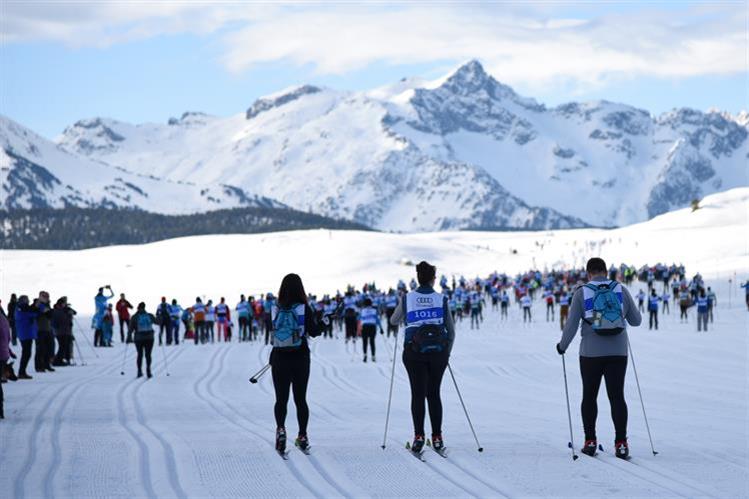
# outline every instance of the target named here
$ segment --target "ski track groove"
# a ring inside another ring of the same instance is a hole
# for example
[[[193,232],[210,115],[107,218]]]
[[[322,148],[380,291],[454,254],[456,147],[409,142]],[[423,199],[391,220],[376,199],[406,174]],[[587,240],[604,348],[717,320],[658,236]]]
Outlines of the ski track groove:
[[[107,374],[116,373],[116,363],[105,371],[93,377],[85,378],[80,382],[76,384],[74,388],[67,393],[63,402],[55,413],[53,418],[52,439],[52,460],[45,475],[44,482],[44,494],[45,498],[51,498],[55,497],[55,493],[53,485],[56,475],[61,463],[61,449],[60,438],[62,422],[62,417],[68,405],[73,397],[86,385],[98,378]]]
[[[652,466],[642,464],[639,460],[635,459],[628,462],[646,471],[659,476],[681,486],[685,486],[693,489],[708,497],[712,496],[713,492],[707,492],[693,482],[690,478],[679,475],[680,476],[675,477],[665,472],[654,469]]]
[[[160,433],[153,430],[147,423],[145,414],[138,399],[137,395],[139,391],[145,384],[141,382],[131,393],[133,403],[135,411],[136,419],[140,425],[144,427],[150,434],[154,436],[161,445],[163,450],[169,483],[174,493],[174,497],[182,499],[186,499],[187,495],[182,488],[179,479],[176,463],[175,454],[172,446]],[[184,347],[176,347],[177,351],[166,357],[167,361],[175,359],[184,351]],[[166,370],[166,365],[163,370],[160,363],[159,368],[161,372]]]
[[[494,493],[507,499],[512,499],[512,496],[505,492],[499,489],[494,485],[486,481],[473,472],[468,470],[467,467],[464,466],[452,459],[452,456],[448,456],[445,460],[447,463],[463,472],[466,475],[470,477],[474,480],[482,484]]]
[[[71,390],[85,381],[85,378],[72,385],[73,388],[69,385],[53,394],[37,413],[34,419],[33,428],[29,435],[29,450],[23,465],[16,477],[14,483],[13,497],[17,498],[21,498],[25,497],[25,481],[37,457],[37,442],[42,426],[42,419],[52,404],[57,398]],[[113,366],[102,366],[96,373],[96,377],[103,374],[106,370]]]
[[[615,463],[609,460],[612,459],[618,459],[620,458],[604,456],[600,453],[595,457],[590,458],[603,463],[608,466],[615,468],[639,479],[649,483],[670,492],[670,493],[686,499],[693,499],[694,495],[685,494],[651,478],[647,478],[641,473],[634,472],[630,469],[625,468],[624,466],[629,466],[633,463]],[[683,486],[683,484],[678,484],[679,486]]]
[[[438,467],[430,462],[427,458],[423,462],[424,465],[430,469],[436,474],[446,481],[450,483],[457,488],[465,492],[468,496],[478,498],[482,497],[482,494],[477,494],[473,491],[467,488],[457,480],[452,478],[446,474],[441,473]],[[441,460],[445,458],[440,457]]]
[[[348,497],[346,490],[342,487],[327,473],[314,456],[304,456],[309,460],[313,467],[320,476],[326,482],[343,497]],[[214,380],[220,378],[226,364],[225,357],[228,356],[229,351],[227,350],[222,359],[219,370],[214,379],[208,384],[207,388],[213,398],[221,402],[229,409],[237,415],[241,416],[241,412],[234,408],[230,403],[223,400],[214,393],[211,385]],[[251,421],[250,421],[251,424],[258,425]],[[286,462],[292,462],[290,460]]]
[[[206,396],[200,393],[198,386],[213,372],[216,360],[222,352],[218,348],[210,358],[209,364],[207,369],[203,376],[199,377],[193,385],[193,390],[197,397],[202,400],[229,423],[233,425],[244,432],[249,433],[259,440],[267,443],[273,447],[273,442],[267,439],[245,425],[237,421],[234,417],[230,417],[213,402],[209,398],[220,403],[235,412],[233,408],[229,407],[223,400],[216,397],[210,388],[212,381],[219,377],[220,372],[211,377],[205,383]],[[284,462],[286,462],[292,473],[302,487],[308,491],[311,495],[320,499],[326,498],[326,495],[321,493],[305,479],[296,466],[290,459]],[[224,370],[222,361],[220,370]]]
[[[118,422],[134,440],[138,446],[140,457],[139,461],[140,465],[139,473],[140,477],[140,482],[144,489],[145,494],[150,498],[158,498],[153,487],[153,483],[150,470],[150,452],[147,444],[129,423],[125,413],[124,392],[131,386],[137,382],[140,378],[134,378],[124,384],[117,393],[117,399],[119,408],[118,413]]]

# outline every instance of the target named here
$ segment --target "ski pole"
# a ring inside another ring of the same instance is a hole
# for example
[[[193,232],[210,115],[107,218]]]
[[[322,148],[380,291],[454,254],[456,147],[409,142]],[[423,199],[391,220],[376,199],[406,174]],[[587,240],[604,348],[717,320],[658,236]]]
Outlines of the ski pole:
[[[127,349],[127,343],[125,343],[123,355],[121,370],[121,375],[123,376],[125,375],[124,368],[126,359]]]
[[[73,342],[75,346],[81,361],[81,366],[85,366],[86,364],[79,346],[77,341],[74,336],[73,338]]]
[[[480,444],[470,418],[462,397],[461,393],[459,389],[451,367],[449,362],[447,366],[454,384],[456,391],[458,395],[465,414],[470,428],[472,432],[478,448],[478,452],[483,452],[483,448]]]
[[[638,392],[641,403],[642,410],[644,418],[652,452],[655,457],[659,452],[655,451],[652,437],[647,417],[639,381],[632,349],[628,336],[627,338],[628,347],[630,352],[630,357],[632,361],[632,365],[635,376]]]
[[[394,343],[394,349],[392,361],[391,376],[389,392],[387,409],[385,427],[384,436],[383,438],[382,449],[386,449],[386,440],[388,431],[389,421],[389,416],[390,412],[393,389],[395,362],[397,354],[397,340]]]
[[[81,331],[82,335],[91,349],[97,359],[99,357],[93,345],[90,340],[85,333],[78,320],[74,319],[79,330]]]
[[[562,359],[564,378],[565,392],[567,407],[568,418],[570,437],[569,447],[570,447],[572,453],[572,457],[573,461],[579,459],[575,452],[572,425],[571,418],[571,414],[568,389],[568,385],[566,373],[566,369],[565,354],[562,354]]]
[[[257,383],[260,378],[271,368],[271,364],[269,363],[268,363],[249,379],[250,383],[254,384]]]
[[[169,368],[168,367],[168,363],[165,346],[163,345],[165,344],[161,343],[162,351],[164,359],[165,365],[166,376],[170,376]]]

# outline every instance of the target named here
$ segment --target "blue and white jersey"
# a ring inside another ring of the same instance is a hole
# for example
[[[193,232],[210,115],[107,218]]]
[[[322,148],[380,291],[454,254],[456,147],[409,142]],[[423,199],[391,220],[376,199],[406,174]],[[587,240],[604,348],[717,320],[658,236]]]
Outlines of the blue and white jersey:
[[[504,304],[508,304],[510,299],[509,296],[506,291],[504,291],[501,296],[501,302]]]
[[[521,297],[520,302],[523,308],[530,308],[532,303],[530,296],[526,294]]]
[[[182,308],[177,304],[173,304],[175,305],[170,305],[168,306],[169,314],[172,319],[179,319],[182,313]]]
[[[396,308],[398,303],[398,299],[397,295],[393,293],[393,294],[388,294],[385,300],[386,307],[390,309],[394,309]]]
[[[661,299],[660,297],[651,295],[649,299],[649,310],[653,311],[657,311],[658,309],[658,304]]]
[[[344,305],[344,309],[348,310],[349,309],[356,311],[357,309],[356,303],[356,299],[352,296],[346,296],[343,301]]]
[[[239,317],[246,318],[249,316],[249,311],[250,309],[249,302],[245,301],[241,301],[237,304],[236,309],[237,313]]]
[[[329,315],[333,314],[336,310],[337,306],[336,302],[331,302],[325,305],[324,306],[324,313],[325,315]]]
[[[377,325],[378,321],[378,315],[377,310],[373,307],[364,307],[360,313],[360,319],[363,325]]]
[[[405,339],[407,345],[412,339],[415,332],[422,326],[427,324],[444,326],[445,322],[444,313],[444,297],[441,293],[435,292],[427,294],[412,291],[406,294],[405,305],[405,322],[406,326]]]
[[[228,310],[228,306],[224,303],[219,303],[216,307],[216,314],[219,316],[226,316]]]
[[[207,306],[205,310],[205,317],[206,321],[210,322],[215,321],[215,307],[211,305],[212,306]]]
[[[707,312],[708,310],[708,298],[705,296],[699,296],[696,301],[697,307],[697,311],[701,313],[703,312]]]
[[[568,293],[564,293],[560,295],[559,301],[559,305],[562,306],[569,306],[570,302],[570,299]]]
[[[618,299],[619,304],[623,312],[623,289],[621,284],[616,281],[605,280],[603,281],[591,281],[582,287],[583,293],[583,298],[584,318],[589,320],[593,318],[594,314],[594,299],[597,292],[590,286],[598,286],[604,284],[616,283],[612,290]],[[644,300],[644,294],[641,289],[642,300]]]

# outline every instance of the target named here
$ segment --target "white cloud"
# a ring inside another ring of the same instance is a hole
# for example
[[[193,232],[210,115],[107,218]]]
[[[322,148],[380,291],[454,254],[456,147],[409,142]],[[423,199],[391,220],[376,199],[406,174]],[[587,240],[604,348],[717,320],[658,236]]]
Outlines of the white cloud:
[[[5,43],[51,39],[75,46],[104,46],[165,34],[186,32],[219,36],[226,48],[220,62],[231,72],[242,72],[267,62],[283,61],[314,67],[319,74],[343,74],[379,62],[393,64],[458,62],[479,57],[490,72],[504,81],[539,87],[563,80],[583,86],[598,85],[612,78],[647,76],[680,78],[701,75],[731,74],[746,71],[746,13],[744,3],[666,10],[626,9],[624,13],[595,8],[595,15],[581,18],[562,14],[556,7],[512,7],[507,4],[301,4],[270,6],[266,4],[229,3],[209,4],[198,2],[37,3],[27,2],[5,2],[2,30]]]

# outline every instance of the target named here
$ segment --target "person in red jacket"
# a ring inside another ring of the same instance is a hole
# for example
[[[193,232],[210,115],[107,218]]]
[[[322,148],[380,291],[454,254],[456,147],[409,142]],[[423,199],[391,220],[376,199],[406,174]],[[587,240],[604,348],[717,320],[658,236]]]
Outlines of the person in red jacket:
[[[127,343],[132,342],[130,327],[130,316],[129,309],[134,308],[125,297],[125,293],[120,293],[120,298],[116,304],[116,310],[118,315],[120,332],[121,342],[125,342],[124,327],[127,327]]]

